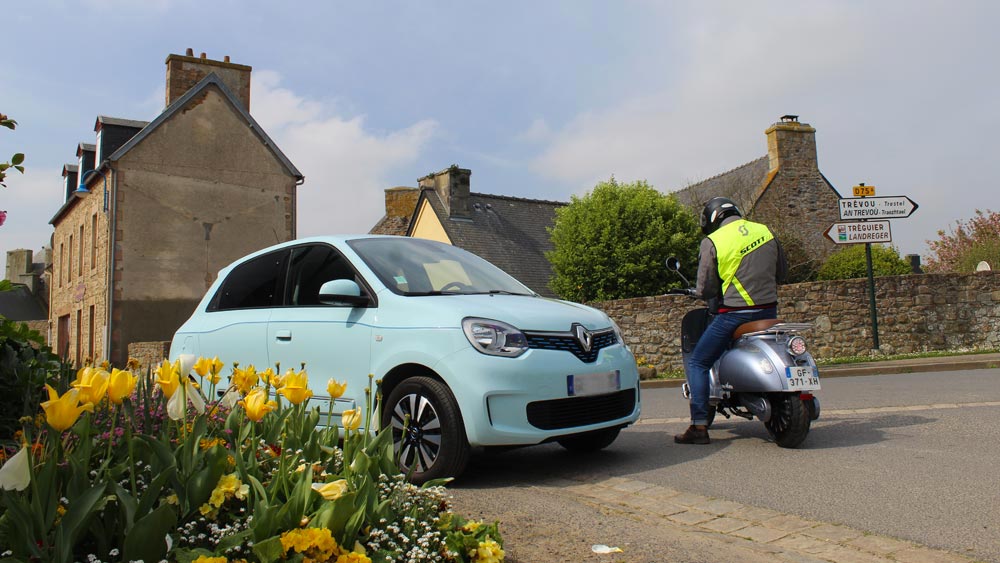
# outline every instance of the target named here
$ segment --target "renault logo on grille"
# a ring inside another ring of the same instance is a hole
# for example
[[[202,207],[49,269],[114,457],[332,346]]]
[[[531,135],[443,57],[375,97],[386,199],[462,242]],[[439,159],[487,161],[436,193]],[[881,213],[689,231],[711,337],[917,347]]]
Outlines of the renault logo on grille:
[[[576,338],[585,352],[590,352],[593,344],[593,333],[580,324],[574,324],[573,329]]]

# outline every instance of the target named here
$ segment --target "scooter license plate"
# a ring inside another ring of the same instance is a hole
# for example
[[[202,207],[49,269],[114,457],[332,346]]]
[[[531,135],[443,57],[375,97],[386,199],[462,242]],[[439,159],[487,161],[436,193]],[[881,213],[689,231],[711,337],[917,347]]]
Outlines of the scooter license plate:
[[[807,391],[818,390],[821,388],[819,378],[814,367],[808,366],[794,366],[790,367],[786,367],[786,379],[789,391]]]
[[[614,392],[621,390],[620,375],[619,369],[607,372],[578,375],[567,375],[567,390],[568,396],[580,396],[595,395]]]

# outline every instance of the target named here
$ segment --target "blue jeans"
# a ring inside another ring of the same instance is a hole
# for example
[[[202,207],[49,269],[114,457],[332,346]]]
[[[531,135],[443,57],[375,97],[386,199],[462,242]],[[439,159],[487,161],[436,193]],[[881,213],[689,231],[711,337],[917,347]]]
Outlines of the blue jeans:
[[[710,369],[729,347],[733,334],[740,325],[751,321],[776,318],[776,307],[764,309],[739,311],[717,314],[708,325],[689,356],[687,367],[687,377],[691,395],[690,403],[692,425],[706,425],[709,413]]]

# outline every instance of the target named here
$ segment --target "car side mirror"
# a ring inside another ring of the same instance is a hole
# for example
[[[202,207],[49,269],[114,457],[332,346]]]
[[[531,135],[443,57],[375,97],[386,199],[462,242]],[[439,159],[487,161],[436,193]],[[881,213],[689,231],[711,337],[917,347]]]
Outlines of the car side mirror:
[[[346,303],[355,306],[367,305],[370,302],[367,296],[362,295],[360,287],[355,281],[347,279],[338,279],[326,282],[320,287],[318,299],[320,303],[328,305],[338,305]]]
[[[678,271],[680,270],[680,260],[672,256],[667,258],[666,263],[666,267],[671,270]]]

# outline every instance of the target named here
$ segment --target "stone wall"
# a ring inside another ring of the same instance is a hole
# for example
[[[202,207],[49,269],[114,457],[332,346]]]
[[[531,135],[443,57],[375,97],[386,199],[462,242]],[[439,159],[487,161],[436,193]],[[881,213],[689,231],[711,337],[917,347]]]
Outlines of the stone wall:
[[[140,366],[139,373],[146,373],[147,369],[155,369],[168,356],[170,343],[169,341],[158,341],[154,342],[133,342],[128,345],[128,356],[139,361]]]
[[[881,277],[875,279],[880,351],[888,354],[943,350],[1000,348],[1000,272],[980,272],[972,274],[931,274]],[[867,283],[865,279],[805,283],[782,286],[779,291],[780,317],[791,322],[811,322],[815,327],[805,335],[814,356],[819,359],[870,354],[873,347]],[[682,369],[680,346],[680,320],[687,311],[698,306],[699,302],[683,296],[662,295],[595,303],[591,304],[606,312],[618,323],[634,353],[662,372]]]

